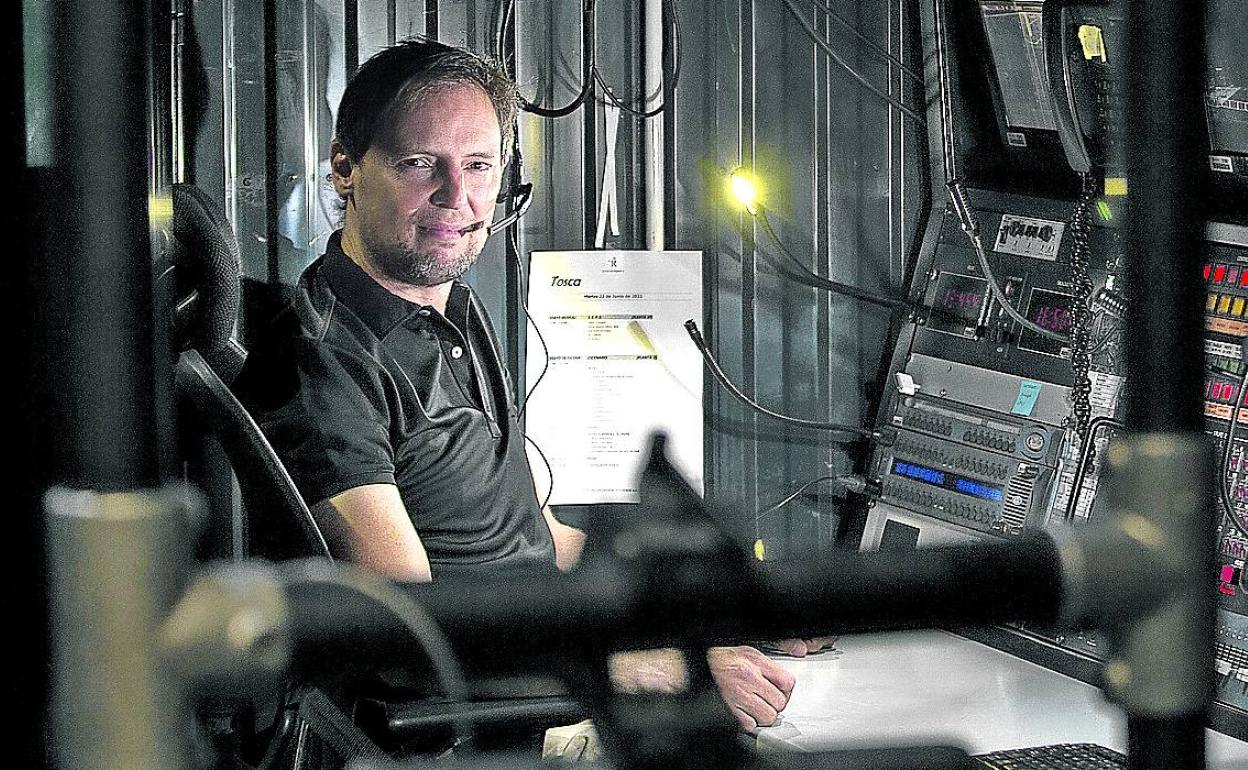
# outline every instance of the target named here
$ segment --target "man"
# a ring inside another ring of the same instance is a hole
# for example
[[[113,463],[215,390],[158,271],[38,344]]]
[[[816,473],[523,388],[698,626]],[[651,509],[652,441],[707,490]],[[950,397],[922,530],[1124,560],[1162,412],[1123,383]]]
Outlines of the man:
[[[481,254],[512,148],[517,99],[514,85],[499,69],[467,52],[430,41],[406,41],[375,56],[362,66],[345,90],[331,150],[332,180],[345,205],[343,228],[330,239],[325,255],[305,271],[287,321],[298,329],[261,356],[287,358],[291,395],[261,421],[336,551],[395,580],[428,581],[464,570],[570,568],[579,556],[584,534],[539,510],[516,416],[515,399],[490,322],[471,289],[458,280]],[[789,699],[794,677],[752,647],[713,649],[709,660],[722,694],[744,728],[771,724]],[[670,686],[678,675],[664,657],[639,655],[612,666],[618,684],[629,689]]]

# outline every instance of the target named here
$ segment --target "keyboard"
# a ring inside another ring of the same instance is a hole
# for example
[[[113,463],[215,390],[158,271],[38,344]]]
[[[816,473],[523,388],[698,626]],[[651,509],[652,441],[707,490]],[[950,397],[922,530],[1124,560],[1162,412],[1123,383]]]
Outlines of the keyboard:
[[[975,756],[975,760],[986,770],[1125,770],[1127,764],[1125,755],[1100,745],[1089,743],[1069,743],[998,751]]]

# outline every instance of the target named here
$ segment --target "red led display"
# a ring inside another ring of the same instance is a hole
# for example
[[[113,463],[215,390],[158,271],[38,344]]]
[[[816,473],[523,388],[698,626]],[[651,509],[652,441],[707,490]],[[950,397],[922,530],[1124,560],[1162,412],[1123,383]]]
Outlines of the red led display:
[[[1226,265],[1218,265],[1214,271],[1214,283],[1221,283],[1225,280],[1227,269]]]
[[[1234,266],[1229,267],[1226,282],[1229,284],[1235,284],[1240,280],[1241,274],[1241,268]]]
[[[1203,269],[1203,276],[1204,280],[1208,281],[1211,275],[1212,268],[1210,264],[1206,263]]]

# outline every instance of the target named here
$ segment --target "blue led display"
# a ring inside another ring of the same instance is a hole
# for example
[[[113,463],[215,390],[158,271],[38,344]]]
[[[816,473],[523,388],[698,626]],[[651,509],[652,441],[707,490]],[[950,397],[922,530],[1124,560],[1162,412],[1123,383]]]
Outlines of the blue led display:
[[[893,473],[935,485],[943,486],[945,482],[945,474],[939,471],[919,465],[897,461],[895,461],[893,467]]]
[[[960,492],[991,501],[998,502],[1003,499],[1003,493],[1000,488],[965,479],[959,479],[955,481],[954,489]]]
[[[987,484],[955,474],[945,472],[919,464],[894,460],[892,467],[892,474],[993,502],[1000,502],[1004,499],[1002,487]]]

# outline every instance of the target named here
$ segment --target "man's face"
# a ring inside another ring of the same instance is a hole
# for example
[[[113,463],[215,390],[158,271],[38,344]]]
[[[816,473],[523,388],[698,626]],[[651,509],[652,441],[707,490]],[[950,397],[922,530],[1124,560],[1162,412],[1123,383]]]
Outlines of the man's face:
[[[388,131],[382,131],[359,164],[349,164],[337,147],[334,153],[335,183],[348,200],[345,240],[353,232],[366,253],[359,255],[392,280],[416,286],[435,286],[463,275],[483,250],[502,179],[500,127],[492,103],[481,89],[472,85],[440,86],[419,96],[415,102],[398,110],[398,118]]]

